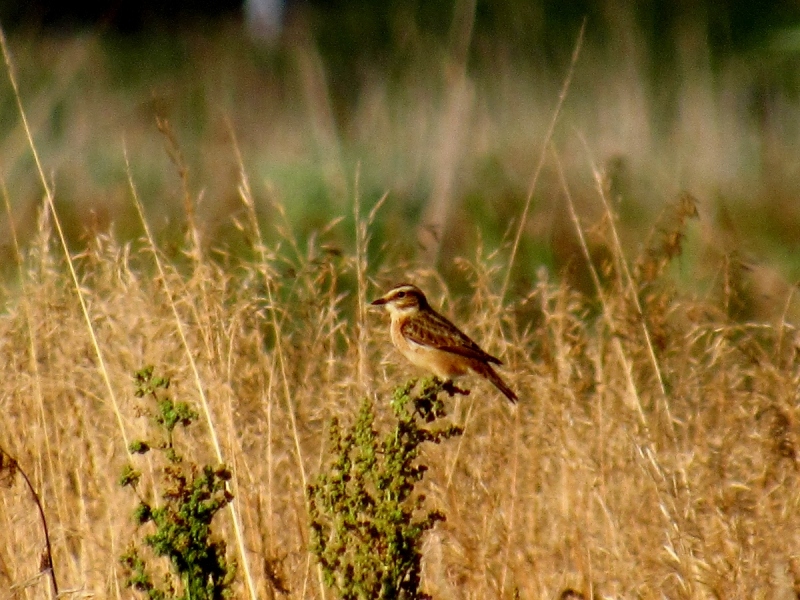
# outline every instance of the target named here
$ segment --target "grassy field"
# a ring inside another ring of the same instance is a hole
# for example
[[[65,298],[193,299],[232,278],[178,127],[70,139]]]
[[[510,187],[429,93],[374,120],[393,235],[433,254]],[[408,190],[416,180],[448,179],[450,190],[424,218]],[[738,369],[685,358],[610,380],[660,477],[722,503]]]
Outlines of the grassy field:
[[[145,49],[104,48],[101,38],[12,39],[20,88],[44,171],[38,176],[13,100],[0,108],[15,123],[4,140],[4,280],[0,321],[0,447],[17,460],[39,493],[52,537],[53,561],[62,595],[77,598],[130,598],[118,558],[136,533],[131,516],[137,498],[118,484],[129,442],[147,431],[132,373],[148,363],[172,380],[171,393],[193,405],[202,417],[179,439],[191,461],[229,464],[235,501],[219,518],[219,530],[239,564],[236,597],[326,598],[310,548],[305,487],[326,461],[327,424],[352,422],[364,396],[374,397],[382,424],[392,389],[418,374],[390,347],[387,318],[366,305],[396,281],[414,281],[434,304],[506,364],[501,373],[521,398],[515,408],[484,381],[466,380],[472,395],[449,402],[465,434],[427,451],[427,504],[447,515],[424,540],[423,589],[435,598],[557,598],[569,588],[586,598],[794,598],[800,596],[800,438],[798,305],[791,282],[797,267],[793,170],[797,158],[780,152],[793,138],[790,130],[754,122],[736,103],[757,75],[734,63],[714,76],[686,57],[675,119],[664,125],[659,103],[643,94],[641,63],[615,48],[584,47],[553,137],[546,137],[569,62],[504,64],[502,48],[479,54],[484,68],[474,75],[454,52],[424,55],[426,40],[405,38],[415,66],[390,78],[376,66],[364,68],[355,103],[340,103],[313,44],[300,41],[282,54],[230,48],[219,39],[188,35],[175,44],[174,62],[143,72],[124,61]],[[49,581],[39,571],[44,540],[35,507],[18,478],[6,478],[0,490],[0,598],[46,598]],[[158,470],[142,460],[147,489]],[[540,156],[545,167],[529,195]],[[799,107],[779,104],[781,120]]]

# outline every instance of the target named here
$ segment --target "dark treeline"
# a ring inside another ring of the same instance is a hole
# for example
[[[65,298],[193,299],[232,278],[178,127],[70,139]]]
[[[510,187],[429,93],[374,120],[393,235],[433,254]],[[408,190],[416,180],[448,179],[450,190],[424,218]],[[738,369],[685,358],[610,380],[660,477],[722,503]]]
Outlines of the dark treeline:
[[[209,19],[245,13],[244,4],[280,5],[282,18],[290,20],[297,11],[311,16],[318,31],[332,30],[330,35],[342,42],[344,37],[356,40],[362,50],[379,50],[386,46],[393,46],[408,19],[413,19],[418,27],[431,35],[447,36],[458,5],[452,0],[410,0],[217,0],[97,0],[89,2],[67,2],[52,0],[0,0],[0,18],[5,28],[25,28],[50,27],[64,28],[101,26],[113,31],[139,31],[152,26],[173,27],[197,19]],[[711,0],[687,2],[670,0],[646,0],[625,6],[656,46],[660,38],[670,39],[675,29],[688,20],[701,20],[709,28],[709,38],[715,51],[734,51],[760,44],[769,31],[777,27],[789,27],[800,23],[800,4],[792,0]],[[595,35],[603,35],[603,26],[609,24],[610,14],[619,12],[620,6],[612,0],[499,0],[477,0],[475,30],[479,34],[505,36],[519,49],[531,44],[561,46],[567,33],[572,32],[585,16],[593,23]]]

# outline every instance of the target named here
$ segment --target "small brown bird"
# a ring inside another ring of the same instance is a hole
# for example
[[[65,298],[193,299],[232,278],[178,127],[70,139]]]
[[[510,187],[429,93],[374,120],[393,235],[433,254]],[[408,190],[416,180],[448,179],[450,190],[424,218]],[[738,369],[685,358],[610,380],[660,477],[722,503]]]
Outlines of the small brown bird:
[[[431,308],[423,292],[416,286],[409,284],[400,284],[370,304],[377,306],[384,305],[391,317],[390,333],[393,344],[409,361],[432,372],[442,379],[448,380],[465,374],[470,370],[487,379],[495,386],[513,403],[517,403],[518,397],[492,368],[491,364],[503,364],[500,360],[488,354],[446,318]]]

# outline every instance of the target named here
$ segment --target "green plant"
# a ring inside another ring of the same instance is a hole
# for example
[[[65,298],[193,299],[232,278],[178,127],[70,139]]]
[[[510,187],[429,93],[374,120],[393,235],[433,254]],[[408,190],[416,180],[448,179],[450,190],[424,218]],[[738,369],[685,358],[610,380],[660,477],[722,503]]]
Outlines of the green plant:
[[[391,404],[396,422],[391,431],[381,437],[376,428],[372,402],[365,398],[353,428],[343,431],[336,420],[332,421],[330,435],[332,463],[308,489],[312,536],[312,549],[321,564],[326,584],[336,590],[341,599],[422,599],[430,597],[420,592],[421,542],[423,534],[446,517],[439,511],[425,509],[425,496],[414,490],[428,468],[417,461],[422,445],[427,442],[437,443],[463,433],[462,428],[451,424],[440,428],[424,427],[447,416],[440,392],[468,394],[449,383],[434,378],[424,380],[415,393],[416,379],[396,389]]]
[[[198,416],[185,402],[175,402],[165,393],[169,386],[169,379],[153,376],[153,366],[148,366],[135,373],[136,396],[151,398],[156,406],[150,414],[163,439],[156,441],[137,440],[131,443],[130,452],[143,455],[151,450],[159,450],[165,461],[159,488],[162,494],[160,505],[144,498],[137,488],[142,474],[131,465],[126,466],[120,479],[120,485],[133,487],[139,497],[139,504],[133,514],[137,525],[153,524],[155,531],[144,536],[142,542],[155,556],[169,558],[172,571],[165,575],[161,583],[156,583],[141,549],[133,541],[120,559],[128,573],[127,586],[147,594],[150,600],[215,600],[229,597],[235,573],[235,562],[227,560],[225,542],[213,536],[211,525],[215,515],[234,498],[225,485],[232,475],[226,466],[199,466],[184,459],[175,449],[174,438],[176,426],[188,427]]]

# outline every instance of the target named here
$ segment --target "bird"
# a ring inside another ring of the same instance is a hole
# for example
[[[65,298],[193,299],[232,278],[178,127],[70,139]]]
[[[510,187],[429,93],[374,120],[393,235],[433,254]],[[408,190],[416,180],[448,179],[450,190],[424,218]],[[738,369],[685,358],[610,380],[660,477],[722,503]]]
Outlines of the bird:
[[[449,380],[472,371],[488,380],[513,403],[518,402],[518,396],[497,373],[492,366],[503,364],[499,359],[489,354],[445,317],[432,308],[422,290],[413,284],[403,283],[394,287],[382,296],[371,302],[372,306],[383,306],[391,316],[390,334],[393,344],[405,358],[415,365],[432,372],[441,379]]]

